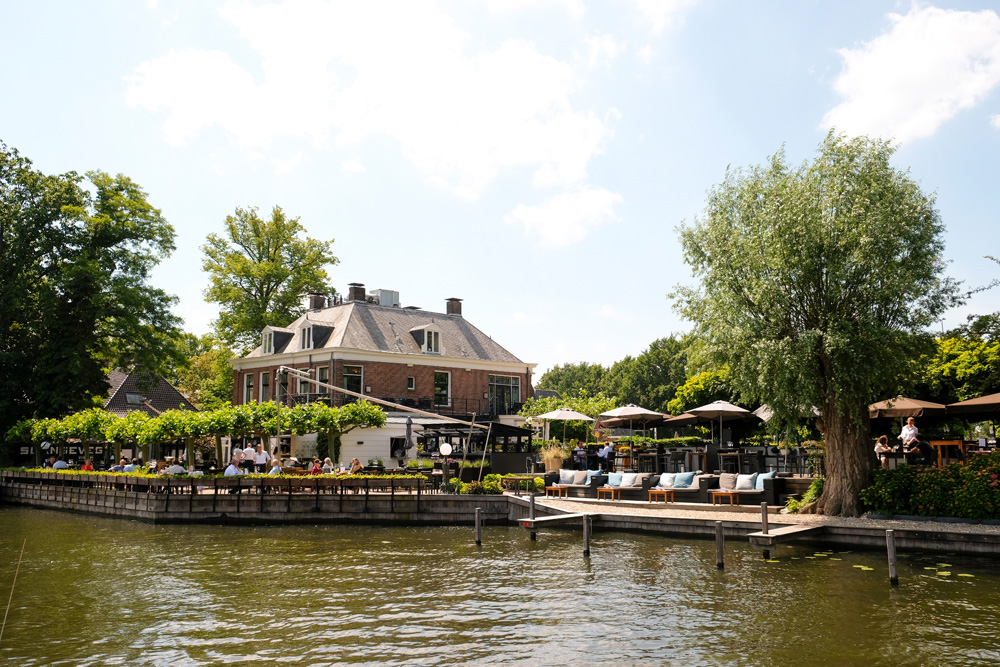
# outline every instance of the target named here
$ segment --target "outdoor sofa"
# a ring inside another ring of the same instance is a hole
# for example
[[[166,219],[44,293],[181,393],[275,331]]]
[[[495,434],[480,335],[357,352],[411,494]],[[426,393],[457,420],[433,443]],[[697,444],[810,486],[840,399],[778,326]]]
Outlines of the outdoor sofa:
[[[738,491],[737,505],[758,505],[762,502],[767,502],[769,506],[777,506],[781,496],[785,494],[785,477],[773,472],[768,473],[747,475],[738,475],[734,473],[723,473],[719,475],[711,475],[708,483],[705,502],[711,502],[711,490],[716,490],[721,488]],[[744,488],[748,483],[751,488]]]

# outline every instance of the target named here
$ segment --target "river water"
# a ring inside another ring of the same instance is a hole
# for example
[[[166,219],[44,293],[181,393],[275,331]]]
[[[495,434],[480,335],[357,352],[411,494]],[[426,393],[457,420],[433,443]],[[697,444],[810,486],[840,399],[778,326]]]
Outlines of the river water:
[[[727,543],[725,570],[715,568],[715,543],[599,531],[592,537],[592,557],[584,560],[579,530],[543,530],[534,544],[520,527],[486,527],[478,548],[471,527],[288,526],[272,527],[163,526],[37,510],[0,507],[0,607],[6,604],[22,543],[25,550],[0,646],[0,664],[43,665],[373,665],[514,664],[531,665],[1000,665],[1000,582],[995,561],[939,554],[899,554],[900,587],[890,589],[884,553],[781,547],[768,562],[740,539]]]

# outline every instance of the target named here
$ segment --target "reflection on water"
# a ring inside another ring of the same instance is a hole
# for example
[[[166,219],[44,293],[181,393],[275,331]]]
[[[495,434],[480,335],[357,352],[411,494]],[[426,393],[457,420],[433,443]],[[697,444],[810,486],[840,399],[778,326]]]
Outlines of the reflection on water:
[[[768,563],[742,541],[729,541],[724,572],[715,568],[714,542],[596,532],[589,561],[582,557],[581,533],[567,530],[542,531],[534,544],[521,528],[484,528],[482,547],[475,547],[472,528],[159,526],[8,507],[0,511],[0,600],[6,600],[23,539],[28,541],[0,650],[0,660],[12,665],[203,665],[227,663],[312,665],[379,664],[682,665],[977,665],[1000,662],[995,633],[1000,577],[990,572],[992,562],[955,556],[900,554],[900,588],[890,589],[883,554],[784,547],[771,554],[778,563]]]

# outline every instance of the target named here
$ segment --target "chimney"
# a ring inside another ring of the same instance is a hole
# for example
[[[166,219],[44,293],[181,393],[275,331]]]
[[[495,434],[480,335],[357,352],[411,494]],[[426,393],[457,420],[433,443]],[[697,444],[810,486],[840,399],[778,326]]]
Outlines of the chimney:
[[[461,305],[462,299],[456,298],[448,298],[446,301],[446,314],[453,315],[462,316],[462,307]]]
[[[348,301],[366,301],[366,295],[363,283],[350,283],[349,286]]]
[[[326,298],[323,294],[314,292],[308,294],[308,308],[311,310],[319,310],[324,308],[326,304]]]

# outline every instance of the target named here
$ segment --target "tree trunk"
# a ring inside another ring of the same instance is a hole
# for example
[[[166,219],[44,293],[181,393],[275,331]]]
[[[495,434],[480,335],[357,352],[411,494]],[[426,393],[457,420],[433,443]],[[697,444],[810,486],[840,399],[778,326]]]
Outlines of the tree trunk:
[[[215,464],[217,468],[222,467],[223,461],[223,457],[222,436],[216,435],[214,439],[215,441],[215,448],[216,464]]]
[[[861,516],[862,510],[860,491],[870,483],[871,468],[868,443],[869,438],[867,406],[860,406],[855,414],[841,412],[831,400],[824,406],[823,419],[825,429],[824,433],[826,478],[821,496],[810,510],[820,514],[853,517]]]

